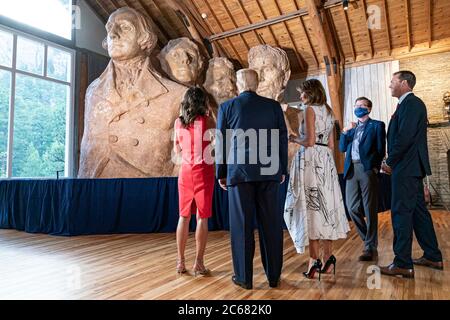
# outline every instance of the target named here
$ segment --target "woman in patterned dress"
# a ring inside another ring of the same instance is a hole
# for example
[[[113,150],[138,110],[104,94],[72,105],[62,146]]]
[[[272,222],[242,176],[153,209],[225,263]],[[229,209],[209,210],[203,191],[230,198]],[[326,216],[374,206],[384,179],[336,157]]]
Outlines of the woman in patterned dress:
[[[309,262],[308,271],[303,273],[306,278],[313,278],[315,273],[323,273],[335,272],[336,259],[332,252],[332,240],[346,238],[349,227],[345,211],[337,172],[333,156],[334,140],[334,117],[331,109],[326,102],[326,93],[320,81],[312,79],[306,81],[300,86],[301,100],[306,107],[305,116],[300,129],[300,137],[290,136],[290,141],[297,143],[301,146],[291,164],[289,183],[284,212],[284,218],[288,229],[298,253],[304,253],[305,247],[309,246],[310,261]],[[323,247],[323,266],[320,257],[320,240]]]

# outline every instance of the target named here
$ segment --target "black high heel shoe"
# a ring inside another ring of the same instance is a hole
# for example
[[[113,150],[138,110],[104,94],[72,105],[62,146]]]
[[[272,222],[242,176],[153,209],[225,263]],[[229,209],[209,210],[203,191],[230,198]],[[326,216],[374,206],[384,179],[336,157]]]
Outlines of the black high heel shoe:
[[[320,272],[323,273],[328,273],[329,268],[333,265],[333,273],[335,276],[336,268],[336,263],[337,261],[334,255],[331,255],[326,262],[324,266],[321,270]]]
[[[322,265],[322,262],[319,260],[321,259],[317,259],[308,271],[303,273],[304,276],[309,279],[313,279],[316,272],[319,274],[319,280],[320,282],[320,277]]]

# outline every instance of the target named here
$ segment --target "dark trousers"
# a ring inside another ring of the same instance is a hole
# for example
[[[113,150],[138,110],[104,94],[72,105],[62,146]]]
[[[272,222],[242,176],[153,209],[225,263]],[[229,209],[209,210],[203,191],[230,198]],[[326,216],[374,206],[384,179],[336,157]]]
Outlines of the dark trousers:
[[[364,242],[365,250],[373,251],[377,249],[378,243],[378,179],[376,174],[373,170],[365,171],[364,166],[360,163],[353,163],[353,173],[346,182],[346,203],[349,213],[359,235]]]
[[[412,252],[413,230],[415,234],[418,242],[423,251],[426,259],[436,262],[442,261],[442,255],[439,249],[437,240],[431,216],[426,207],[424,196],[423,178],[419,177],[409,177],[400,175],[394,171],[392,178],[392,222],[394,233],[394,240],[393,247],[395,256],[394,263],[399,267],[413,269]]]
[[[279,182],[266,181],[268,182],[254,182],[242,183],[228,187],[229,209],[231,244],[234,272],[238,281],[248,284],[252,284],[253,274],[253,261],[255,248],[254,231],[254,218],[256,212],[256,218],[259,230],[260,248],[262,261],[266,275],[269,281],[277,281],[280,277],[282,266],[283,242],[283,237],[282,222],[283,216],[278,203]]]

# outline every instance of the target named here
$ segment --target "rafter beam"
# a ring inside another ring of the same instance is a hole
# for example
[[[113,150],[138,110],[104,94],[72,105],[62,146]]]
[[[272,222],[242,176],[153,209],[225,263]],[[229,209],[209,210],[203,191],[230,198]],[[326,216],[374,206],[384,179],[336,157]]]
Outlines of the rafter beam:
[[[256,0],[256,3],[258,8],[261,15],[264,20],[267,20],[267,18],[259,2],[259,0]],[[279,43],[273,32],[273,31],[270,25],[269,24],[268,29],[276,46],[279,46]]]
[[[251,31],[251,30],[260,29],[280,22],[285,21],[291,20],[296,18],[308,15],[308,12],[306,8],[302,8],[293,12],[269,19],[238,28],[217,34],[212,35],[209,39],[210,41],[214,41],[228,37]],[[322,9],[328,9],[341,4],[342,0],[329,0],[324,3]]]
[[[342,78],[341,71],[341,67],[338,62],[339,58],[337,53],[339,52],[335,46],[336,41],[331,33],[330,22],[327,16],[324,12],[324,9],[319,7],[319,0],[305,0],[306,6],[308,9],[308,14],[311,20],[313,31],[316,39],[318,40],[321,54],[324,60],[326,67],[327,80],[333,113],[341,128],[343,128]],[[334,154],[337,169],[339,172],[343,172],[343,156],[335,147]]]
[[[223,34],[224,30],[218,19],[207,0],[201,0],[203,3],[208,9],[216,24]],[[242,66],[244,65],[243,61],[236,49],[228,37],[226,40],[228,44],[233,51],[237,60],[239,61]]]
[[[225,10],[228,16],[232,22],[235,28],[239,27],[238,26],[236,22],[225,3],[224,0],[219,0],[222,6]],[[250,49],[250,47],[242,34],[239,34],[240,39],[242,40],[248,52]]]
[[[392,49],[391,38],[390,27],[389,18],[389,14],[387,5],[386,0],[383,0],[382,3],[385,21],[386,21],[386,25],[385,29],[386,33],[386,37],[388,44],[388,54],[391,55]]]
[[[99,13],[98,14],[101,18],[102,16],[102,22],[104,22],[105,23],[109,16],[109,12],[108,11],[101,2],[102,1],[94,0],[93,2],[95,3],[97,7],[101,9],[101,11],[103,11],[106,15],[106,19],[105,16],[103,14]],[[92,1],[86,1],[86,2],[92,9],[92,5],[94,4],[91,3]],[[96,10],[92,10],[95,12],[96,12]]]
[[[311,40],[306,28],[302,17],[299,17],[300,26],[301,26],[306,38],[310,49],[313,57],[315,61],[317,69],[321,68],[320,67],[320,64],[315,51]]]
[[[172,25],[171,24],[164,15],[159,7],[156,2],[152,0],[147,0],[153,5],[156,10],[158,18],[154,17],[151,15],[151,11],[152,10],[148,9],[148,5],[145,1],[141,0],[136,0],[139,4],[151,17],[158,25],[162,31],[164,31],[168,39],[177,38],[178,34],[171,28],[167,28],[167,33],[166,31],[166,27],[163,25],[159,24],[159,23],[158,19],[163,19],[168,26]]]
[[[432,10],[433,6],[433,0],[428,0],[426,2],[428,13],[428,46],[430,49],[432,44],[433,30],[433,14]]]
[[[286,22],[284,21],[283,20],[283,24],[287,34],[290,40],[291,45],[292,45],[295,52],[296,57],[302,71],[308,70],[307,69],[307,67],[304,62],[301,56],[300,56],[298,48],[294,40],[291,35],[290,31]],[[282,13],[280,8],[276,0],[272,0],[274,4],[277,9],[278,15],[281,15]]]
[[[251,24],[251,21],[249,16],[247,12],[243,6],[241,2],[241,0],[236,0],[239,6],[241,11],[244,15],[248,24]],[[260,44],[263,44],[264,41],[261,38],[258,33],[254,30],[252,30],[253,33],[256,38]]]
[[[347,34],[347,36],[348,36],[352,54],[353,61],[355,62],[356,60],[356,53],[354,44],[351,30],[348,17],[347,10],[344,10],[342,7],[342,10],[344,17]]]
[[[369,26],[368,22],[367,24],[368,19],[366,1],[364,0],[360,0],[362,1],[362,5],[361,8],[362,8],[364,12],[364,16],[366,17],[367,37],[368,38],[370,53],[372,59],[374,56],[374,50],[372,38],[371,32]]]
[[[187,2],[187,9],[192,16],[192,19],[196,20],[195,25],[200,26],[203,31],[202,38],[206,38],[214,33],[212,27],[209,23],[208,20],[204,20],[200,15],[200,9],[194,1],[190,0],[183,0]],[[213,50],[213,57],[226,56],[231,56],[228,51],[224,47],[220,40],[216,43],[211,43]]]
[[[406,28],[407,40],[408,46],[408,50],[410,53],[412,46],[411,35],[411,31],[409,7],[409,2],[408,0],[404,0],[405,10]]]

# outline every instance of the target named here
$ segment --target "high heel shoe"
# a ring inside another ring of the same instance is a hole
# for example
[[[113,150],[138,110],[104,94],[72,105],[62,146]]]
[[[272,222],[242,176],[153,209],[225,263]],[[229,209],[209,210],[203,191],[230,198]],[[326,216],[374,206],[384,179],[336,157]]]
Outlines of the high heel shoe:
[[[329,272],[328,271],[332,264],[333,266],[333,274],[335,274],[336,270],[336,261],[337,261],[334,255],[331,255],[326,262],[324,266],[321,270],[320,272],[323,273],[331,273]]]
[[[319,282],[321,273],[322,263],[320,260],[321,259],[317,259],[308,271],[303,273],[304,276],[309,279],[313,279],[316,272],[319,274]]]
[[[210,272],[211,271],[204,266],[203,260],[196,260],[196,261],[193,267],[194,276],[201,275],[208,275]]]
[[[185,267],[185,260],[184,258],[182,259],[177,259],[176,271],[178,274],[182,274],[187,272],[186,268]]]

